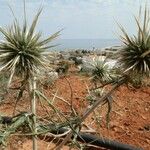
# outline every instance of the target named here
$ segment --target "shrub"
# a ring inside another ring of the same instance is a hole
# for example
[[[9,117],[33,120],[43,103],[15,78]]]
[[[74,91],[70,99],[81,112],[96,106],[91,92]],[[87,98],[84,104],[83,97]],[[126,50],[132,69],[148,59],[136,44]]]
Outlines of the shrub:
[[[105,82],[111,79],[111,70],[109,66],[106,62],[107,62],[106,59],[107,58],[101,57],[96,57],[98,58],[88,59],[84,60],[83,63],[81,70],[82,72],[86,72],[89,76],[90,75],[92,80],[96,82],[98,81],[99,82]]]
[[[49,61],[47,57],[47,50],[53,46],[48,44],[53,40],[59,35],[60,31],[52,35],[45,39],[42,39],[41,34],[42,36],[41,32],[37,33],[35,33],[35,28],[42,10],[40,10],[36,15],[30,27],[28,28],[26,19],[26,15],[24,14],[24,21],[23,26],[20,26],[20,25],[17,19],[15,19],[14,23],[6,28],[4,28],[0,27],[0,33],[4,36],[4,40],[0,42],[0,71],[5,71],[9,73],[10,77],[9,76],[8,87],[9,87],[11,83],[14,76],[18,76],[23,80],[20,89],[19,95],[23,96],[22,95],[24,89],[27,84],[28,86],[29,95],[31,99],[31,110],[33,115],[32,132],[36,135],[33,135],[33,149],[35,150],[37,149],[36,136],[37,129],[36,126],[36,92],[37,88],[36,84],[37,78],[37,74],[40,73],[41,69],[45,68],[45,69],[49,68]],[[25,13],[25,9],[24,12]]]
[[[144,15],[143,17],[140,13],[140,15],[141,17],[135,19],[137,27],[138,30],[137,35],[129,36],[128,34],[122,26],[120,26],[120,28],[123,34],[121,37],[122,41],[124,44],[123,48],[119,51],[120,58],[119,59],[120,68],[122,68],[122,70],[125,74],[133,76],[137,76],[135,75],[140,74],[143,76],[150,76],[150,31],[149,33],[150,28],[150,24],[149,20],[150,20],[149,12],[147,8],[145,8]],[[140,19],[142,18],[143,20]]]

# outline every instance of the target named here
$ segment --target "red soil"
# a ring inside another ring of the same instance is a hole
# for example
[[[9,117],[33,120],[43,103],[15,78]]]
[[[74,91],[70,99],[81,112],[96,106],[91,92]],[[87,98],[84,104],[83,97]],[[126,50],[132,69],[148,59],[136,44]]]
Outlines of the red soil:
[[[101,108],[103,109],[97,108],[97,112],[101,113],[102,119],[100,124],[93,122],[94,118],[93,114],[85,120],[85,124],[89,126],[95,130],[99,135],[107,138],[119,141],[124,143],[131,144],[135,146],[141,147],[145,150],[150,150],[150,87],[144,87],[137,89],[129,89],[125,86],[121,86],[118,90],[114,92],[113,97],[114,101],[113,105],[113,109],[111,115],[110,127],[111,128],[107,129],[106,122],[104,117],[107,107]],[[88,78],[79,75],[71,74],[66,77],[69,81],[69,82],[63,77],[57,80],[55,84],[51,87],[43,90],[48,97],[52,97],[50,92],[56,92],[57,90],[57,95],[64,98],[66,101],[70,101],[71,95],[71,89],[73,94],[72,99],[73,105],[76,111],[81,115],[86,109],[87,105],[87,101],[85,98],[87,95],[87,90],[86,85],[90,85]],[[10,150],[28,150],[32,149],[32,144],[31,140],[24,137],[13,136],[13,138],[11,137],[9,141],[8,148]],[[10,115],[12,114],[14,103],[14,97],[11,92],[7,97],[4,104],[0,104],[0,114]],[[29,111],[29,102],[27,94],[25,94],[24,98],[18,103],[17,110],[25,111]],[[54,149],[54,144],[39,139],[38,142],[39,149],[47,150]],[[62,101],[56,100],[55,103],[62,111],[66,112],[69,110],[67,105],[65,105]],[[42,108],[38,105],[37,111],[40,116],[46,115]],[[63,150],[69,149],[66,145]],[[71,88],[69,87],[69,83],[71,86]]]

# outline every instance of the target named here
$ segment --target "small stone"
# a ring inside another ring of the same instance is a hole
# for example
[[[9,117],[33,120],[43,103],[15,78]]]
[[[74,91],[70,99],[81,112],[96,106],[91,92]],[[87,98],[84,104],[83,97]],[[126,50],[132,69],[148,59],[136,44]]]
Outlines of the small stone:
[[[145,130],[141,127],[137,129],[140,131],[144,131]]]
[[[18,143],[20,146],[22,143],[22,141],[19,140]]]
[[[149,139],[145,139],[145,142],[149,144],[150,144],[150,140]]]
[[[146,131],[150,131],[150,125],[145,125],[144,128]]]
[[[130,126],[130,123],[129,122],[125,122],[124,125],[126,126]]]
[[[145,121],[147,118],[145,116],[141,115],[141,116]]]

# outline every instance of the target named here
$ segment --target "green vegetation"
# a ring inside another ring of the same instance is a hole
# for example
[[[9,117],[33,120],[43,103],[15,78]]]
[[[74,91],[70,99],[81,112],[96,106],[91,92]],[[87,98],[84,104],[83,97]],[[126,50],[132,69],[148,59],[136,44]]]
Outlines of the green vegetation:
[[[7,93],[7,82],[9,77],[7,73],[1,73],[0,76],[0,104],[3,102],[4,98]]]
[[[122,29],[123,34],[121,37],[122,41],[124,44],[124,46],[121,51],[119,51],[120,56],[119,58],[120,68],[123,68],[123,72],[126,74],[128,74],[135,75],[140,74],[144,76],[150,76],[150,33],[149,28],[150,30],[150,24],[149,20],[150,20],[149,12],[147,8],[145,8],[144,15],[140,14],[141,17],[138,19],[139,18],[135,18],[136,24],[137,24],[137,28],[138,30],[137,35],[132,35],[134,36],[130,37],[122,26],[120,26],[121,31]]]
[[[93,66],[92,73],[92,80],[95,82],[101,82],[101,83],[109,81],[111,78],[111,74],[109,66],[106,64],[106,59],[104,60],[101,59],[103,58],[98,58],[100,59],[95,59],[93,63],[94,64],[90,64]]]
[[[0,71],[9,72],[10,75],[8,83],[8,88],[9,88],[14,76],[19,76],[22,80],[22,81],[20,89],[20,94],[21,96],[27,84],[28,87],[29,93],[29,94],[31,98],[31,110],[34,115],[33,116],[33,131],[36,135],[36,98],[35,91],[37,87],[36,86],[36,82],[37,74],[39,74],[41,69],[45,68],[46,70],[49,66],[49,62],[45,52],[50,48],[54,46],[48,45],[51,41],[55,39],[59,35],[60,31],[52,35],[45,39],[41,39],[41,32],[37,33],[35,33],[35,29],[40,15],[42,11],[43,10],[39,10],[34,19],[30,27],[28,28],[25,11],[24,9],[24,22],[22,28],[19,24],[18,20],[16,18],[12,25],[6,28],[4,28],[0,27],[0,31],[2,35],[3,35],[5,40],[0,42]],[[36,140],[35,136],[33,136],[33,149],[37,149]]]

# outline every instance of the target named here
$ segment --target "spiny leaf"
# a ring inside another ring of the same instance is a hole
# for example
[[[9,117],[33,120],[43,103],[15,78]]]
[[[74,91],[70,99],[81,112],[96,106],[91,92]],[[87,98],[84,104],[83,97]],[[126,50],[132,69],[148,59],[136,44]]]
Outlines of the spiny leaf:
[[[2,33],[5,39],[5,40],[0,42],[0,62],[1,64],[0,71],[5,70],[6,72],[6,70],[10,72],[10,80],[9,85],[14,75],[20,76],[25,78],[28,77],[26,76],[31,77],[35,75],[40,72],[39,70],[44,67],[46,68],[50,66],[48,66],[49,61],[47,57],[47,56],[44,55],[44,52],[48,50],[50,48],[56,46],[54,45],[47,45],[54,39],[59,36],[60,31],[57,32],[47,38],[43,40],[41,37],[42,36],[41,32],[35,33],[34,34],[38,19],[42,11],[42,9],[40,9],[33,20],[32,24],[31,24],[30,28],[27,28],[26,15],[24,18],[23,26],[20,26],[19,22],[18,21],[14,21],[14,23],[10,26],[8,28],[4,28],[0,27],[0,33]],[[25,9],[24,11],[24,16],[25,14]]]
[[[148,9],[145,6],[143,21],[142,23],[140,18],[139,19],[135,17],[135,20],[137,27],[138,30],[137,35],[129,36],[123,27],[120,24],[119,26],[123,34],[121,37],[121,39],[124,44],[124,45],[120,51],[119,52],[120,56],[119,61],[120,66],[124,72],[130,75],[131,74],[142,74],[143,76],[146,75],[150,76],[150,36],[150,18]],[[141,11],[140,13],[139,12],[141,18]]]

